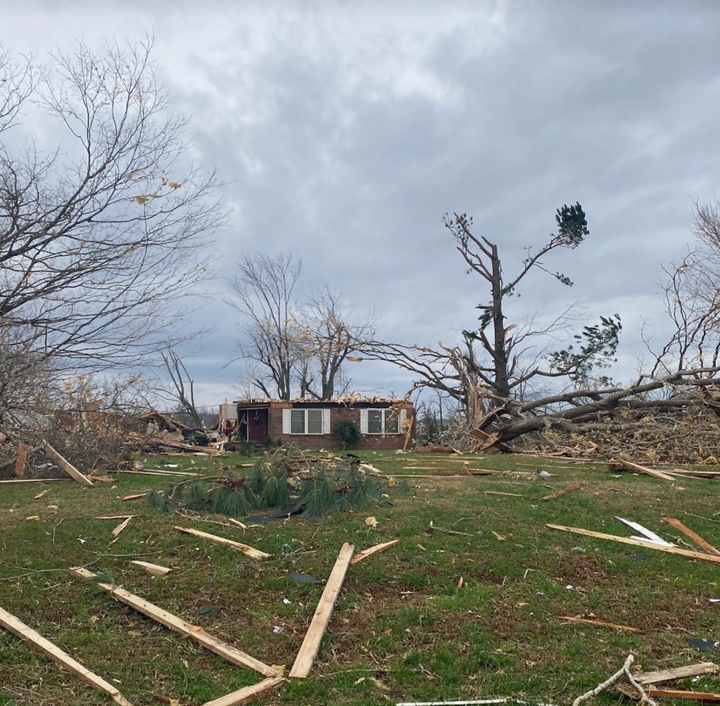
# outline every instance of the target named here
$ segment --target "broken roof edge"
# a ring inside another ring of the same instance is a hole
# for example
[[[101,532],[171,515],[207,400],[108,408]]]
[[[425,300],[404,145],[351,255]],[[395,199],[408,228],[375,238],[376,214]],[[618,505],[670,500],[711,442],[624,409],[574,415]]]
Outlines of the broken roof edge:
[[[365,406],[375,404],[380,405],[414,407],[412,401],[402,398],[368,397],[364,397],[348,396],[350,397],[331,398],[326,400],[306,398],[296,398],[289,400],[282,400],[271,398],[249,398],[233,401],[233,405],[262,406],[301,405],[324,406],[328,405],[352,407],[361,405]]]

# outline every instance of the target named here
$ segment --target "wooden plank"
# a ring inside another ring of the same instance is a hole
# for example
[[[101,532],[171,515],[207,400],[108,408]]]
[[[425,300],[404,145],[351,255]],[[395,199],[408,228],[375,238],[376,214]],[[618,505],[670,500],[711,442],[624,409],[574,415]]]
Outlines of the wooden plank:
[[[202,627],[194,625],[115,585],[97,582],[98,586],[120,601],[176,632],[192,639],[202,646],[236,665],[253,669],[266,676],[279,677],[278,671],[225,642],[205,632]],[[96,574],[80,567],[71,569],[71,573],[77,576],[88,579],[96,579]]]
[[[211,541],[229,546],[253,558],[258,559],[270,558],[272,555],[256,549],[246,544],[227,539],[222,537],[191,528],[187,528],[176,526],[173,528],[182,532],[210,540]]]
[[[484,491],[484,494],[489,494],[494,495],[514,497],[526,497],[520,494],[506,492],[498,491],[486,490],[488,491]]]
[[[131,560],[130,564],[138,567],[143,569],[149,573],[156,576],[161,576],[171,572],[172,569],[148,562],[143,561],[139,560]]]
[[[25,470],[28,447],[23,441],[18,446],[16,460],[14,469],[14,473],[17,478],[21,478],[24,476]]]
[[[695,470],[683,469],[674,469],[670,470],[665,470],[666,473],[673,475],[712,479],[720,478],[720,472],[716,471]]]
[[[579,482],[575,482],[568,485],[564,488],[550,493],[542,497],[542,501],[547,501],[555,499],[567,493],[577,491],[581,489],[581,486]]]
[[[162,471],[151,469],[145,470],[124,470],[110,471],[116,474],[146,475],[159,476],[193,476],[197,476],[200,474],[187,472],[173,471]]]
[[[349,543],[344,543],[329,577],[305,637],[289,675],[292,678],[306,678],[309,674],[318,651],[321,641],[329,622],[354,551],[354,546]]]
[[[36,479],[37,478],[29,479],[24,478],[20,479],[14,478],[15,479],[0,480],[0,483],[4,484],[11,483],[42,483],[58,481],[64,481],[64,478],[58,478]]]
[[[609,464],[616,464],[621,466],[628,470],[649,475],[656,478],[671,481],[675,481],[676,479],[666,473],[645,467],[625,460],[621,458],[617,459],[611,459]]]
[[[280,676],[278,677],[272,677],[253,685],[245,687],[210,702],[206,702],[203,706],[236,706],[245,703],[249,700],[278,686],[286,680]]]
[[[560,619],[564,621],[579,623],[603,627],[609,627],[614,629],[635,632],[639,632],[640,628],[631,627],[593,619],[580,618],[569,616],[560,616]]]
[[[648,685],[690,677],[719,672],[719,668],[717,664],[710,662],[704,662],[696,664],[680,667],[637,674],[634,678],[641,684]]]
[[[70,463],[49,444],[45,441],[43,441],[43,447],[46,455],[66,472],[75,481],[87,487],[93,487],[93,483]]]
[[[690,700],[709,702],[720,702],[720,693],[702,692],[672,689],[654,688],[650,687],[645,689],[646,694],[651,698],[692,699]]]
[[[144,493],[140,493],[136,494],[128,495],[121,498],[121,501],[128,501],[137,500],[145,497],[149,493],[145,492]]]
[[[353,565],[373,555],[384,551],[400,542],[400,539],[390,541],[375,545],[358,553],[350,562]]]
[[[709,553],[720,556],[720,551],[692,530],[686,526],[679,520],[675,518],[664,516],[662,520],[673,527],[677,529],[694,541],[699,546]]]
[[[699,552],[672,547],[668,547],[651,542],[627,538],[593,531],[580,528],[549,524],[545,526],[551,529],[592,537],[600,539],[604,539],[630,545],[637,546],[695,559],[713,562],[720,563],[720,556],[716,556]]]
[[[120,706],[133,706],[130,702],[125,699],[116,688],[89,670],[55,645],[11,614],[0,608],[0,625],[21,639],[37,647],[55,662],[65,668],[97,690],[108,693]]]
[[[124,521],[113,529],[112,533],[113,539],[110,544],[113,544],[118,540],[120,534],[127,526],[133,518],[135,516],[131,515],[126,517]]]

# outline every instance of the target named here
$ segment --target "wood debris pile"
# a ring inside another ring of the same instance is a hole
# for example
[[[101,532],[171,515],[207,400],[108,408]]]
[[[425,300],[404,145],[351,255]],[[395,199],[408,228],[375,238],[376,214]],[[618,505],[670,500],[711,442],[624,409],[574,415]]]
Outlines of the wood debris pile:
[[[613,418],[613,422],[625,423],[621,431],[607,431],[602,426],[579,433],[568,433],[556,427],[541,434],[527,434],[510,442],[511,450],[517,452],[541,452],[559,456],[579,458],[610,458],[624,456],[645,464],[684,463],[715,465],[720,461],[720,419],[711,409],[707,408],[689,408],[683,411],[636,414],[624,412]]]

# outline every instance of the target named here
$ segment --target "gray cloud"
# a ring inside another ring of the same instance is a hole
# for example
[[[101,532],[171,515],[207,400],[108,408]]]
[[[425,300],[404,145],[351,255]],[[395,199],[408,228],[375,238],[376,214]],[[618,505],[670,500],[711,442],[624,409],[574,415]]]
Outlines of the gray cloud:
[[[716,129],[720,99],[720,5],[714,2],[567,2],[393,3],[392,12],[381,3],[295,5],[159,3],[152,6],[34,5],[4,13],[7,34],[18,49],[41,52],[73,35],[96,43],[112,35],[131,37],[154,28],[158,37],[157,62],[179,108],[193,113],[196,157],[218,169],[234,212],[232,224],[217,236],[219,259],[214,301],[191,319],[215,326],[189,353],[206,402],[230,395],[240,366],[222,367],[232,356],[237,333],[236,315],[219,302],[221,280],[242,250],[292,251],[305,261],[305,286],[322,280],[344,291],[353,310],[376,309],[386,337],[409,342],[452,341],[460,328],[471,326],[483,292],[479,280],[467,275],[440,223],[445,211],[473,214],[477,230],[498,241],[510,259],[521,260],[524,247],[540,243],[553,228],[556,207],[579,199],[589,216],[591,237],[580,249],[555,257],[550,267],[566,272],[576,283],[571,292],[539,273],[527,282],[516,312],[582,299],[591,315],[620,312],[626,325],[618,374],[630,374],[642,349],[638,332],[644,315],[662,332],[661,305],[656,295],[661,263],[678,256],[689,239],[692,200],[720,193]],[[358,388],[402,392],[409,381],[391,368],[375,365],[352,368]]]

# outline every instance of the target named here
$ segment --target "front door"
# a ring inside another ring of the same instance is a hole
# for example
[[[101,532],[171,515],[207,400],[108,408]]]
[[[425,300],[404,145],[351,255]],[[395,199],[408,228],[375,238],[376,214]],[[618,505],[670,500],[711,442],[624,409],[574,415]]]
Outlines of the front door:
[[[265,445],[268,435],[268,409],[256,409],[254,410],[247,410],[247,439],[261,445]]]

